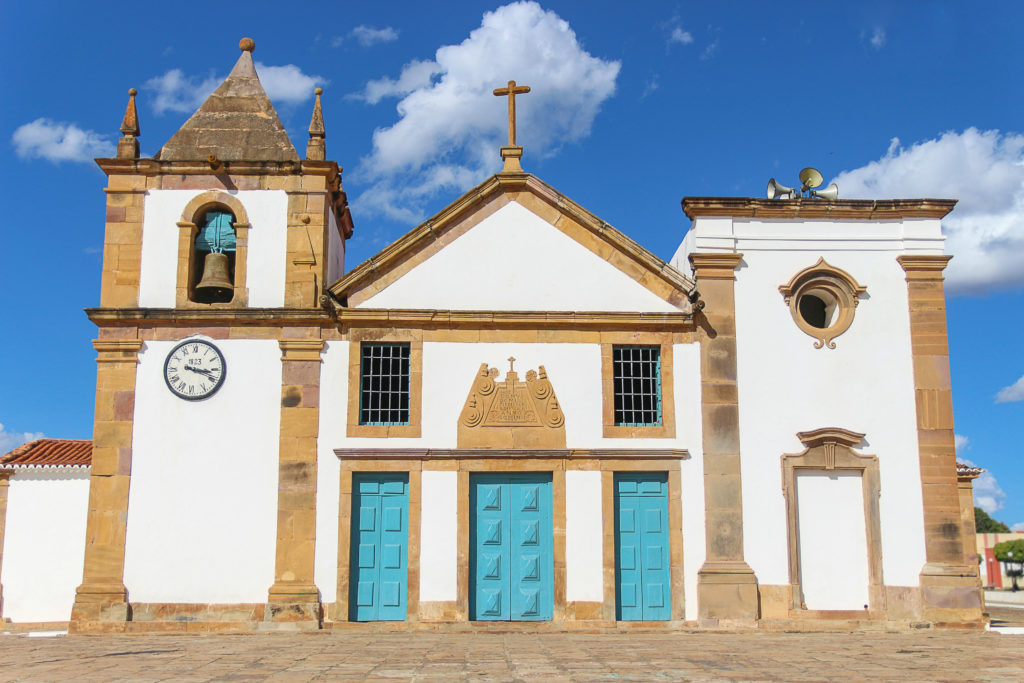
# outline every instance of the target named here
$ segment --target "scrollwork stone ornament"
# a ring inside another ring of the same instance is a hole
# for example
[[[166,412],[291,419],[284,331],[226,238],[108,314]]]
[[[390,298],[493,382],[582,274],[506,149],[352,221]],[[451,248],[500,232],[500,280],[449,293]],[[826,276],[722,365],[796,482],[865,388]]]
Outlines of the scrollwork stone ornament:
[[[525,381],[521,381],[514,369],[514,358],[510,358],[510,368],[503,380],[495,381],[500,371],[485,364],[480,365],[458,421],[458,443],[460,448],[565,448],[564,415],[544,366],[527,372]]]

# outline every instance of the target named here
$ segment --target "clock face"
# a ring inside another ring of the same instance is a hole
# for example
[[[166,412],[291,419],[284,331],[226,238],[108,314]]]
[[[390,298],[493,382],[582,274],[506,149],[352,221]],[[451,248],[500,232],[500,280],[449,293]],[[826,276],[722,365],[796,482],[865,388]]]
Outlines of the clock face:
[[[185,400],[200,400],[209,397],[217,391],[224,382],[226,371],[224,356],[218,348],[211,343],[200,340],[188,340],[178,344],[169,354],[164,366],[164,378],[171,392]]]

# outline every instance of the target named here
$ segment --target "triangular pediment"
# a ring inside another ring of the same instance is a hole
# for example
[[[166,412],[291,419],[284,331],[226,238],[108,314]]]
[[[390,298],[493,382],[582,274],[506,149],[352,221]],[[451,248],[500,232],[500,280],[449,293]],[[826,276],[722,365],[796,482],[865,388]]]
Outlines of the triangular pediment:
[[[331,294],[350,308],[440,310],[548,311],[590,311],[674,313],[691,311],[689,296],[695,286],[689,278],[589,212],[530,175],[518,173],[494,176],[359,266],[329,288]]]

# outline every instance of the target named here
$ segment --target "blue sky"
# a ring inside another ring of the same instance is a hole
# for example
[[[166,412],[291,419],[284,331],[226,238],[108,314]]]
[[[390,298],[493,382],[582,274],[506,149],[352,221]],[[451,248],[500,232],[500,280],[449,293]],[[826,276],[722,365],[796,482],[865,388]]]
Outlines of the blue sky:
[[[952,376],[960,456],[990,470],[977,484],[978,500],[1000,520],[1024,525],[1024,473],[1020,433],[1024,418],[1024,89],[1020,88],[1024,3],[988,2],[984,12],[958,2],[845,3],[802,8],[761,2],[684,3],[556,2],[512,4],[462,1],[442,3],[305,3],[300,11],[281,3],[153,3],[14,3],[0,3],[0,184],[5,211],[0,227],[0,306],[5,313],[0,345],[0,452],[33,435],[88,438],[92,428],[95,329],[81,310],[98,303],[105,178],[90,158],[111,155],[130,87],[137,87],[143,154],[157,151],[234,64],[241,36],[254,37],[259,73],[298,149],[304,151],[314,86],[323,86],[328,156],[341,164],[356,226],[347,261],[351,268],[501,166],[495,150],[505,136],[503,103],[488,92],[511,77],[535,89],[519,100],[524,166],[667,260],[689,226],[678,205],[683,195],[762,195],[769,176],[792,185],[800,168],[813,165],[840,184],[842,198],[949,196],[962,201],[945,223],[954,260],[948,272]]]

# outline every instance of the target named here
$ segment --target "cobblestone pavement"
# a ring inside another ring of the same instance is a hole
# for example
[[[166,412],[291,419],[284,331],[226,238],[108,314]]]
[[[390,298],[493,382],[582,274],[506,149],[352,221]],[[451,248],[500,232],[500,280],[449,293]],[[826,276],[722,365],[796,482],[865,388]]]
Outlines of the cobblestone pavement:
[[[687,633],[631,634],[542,634],[332,633],[226,636],[116,636],[36,638],[0,635],[0,681],[304,681],[363,680],[628,681],[811,680],[988,681],[1024,681],[1024,636],[991,633],[946,631],[902,634]]]

